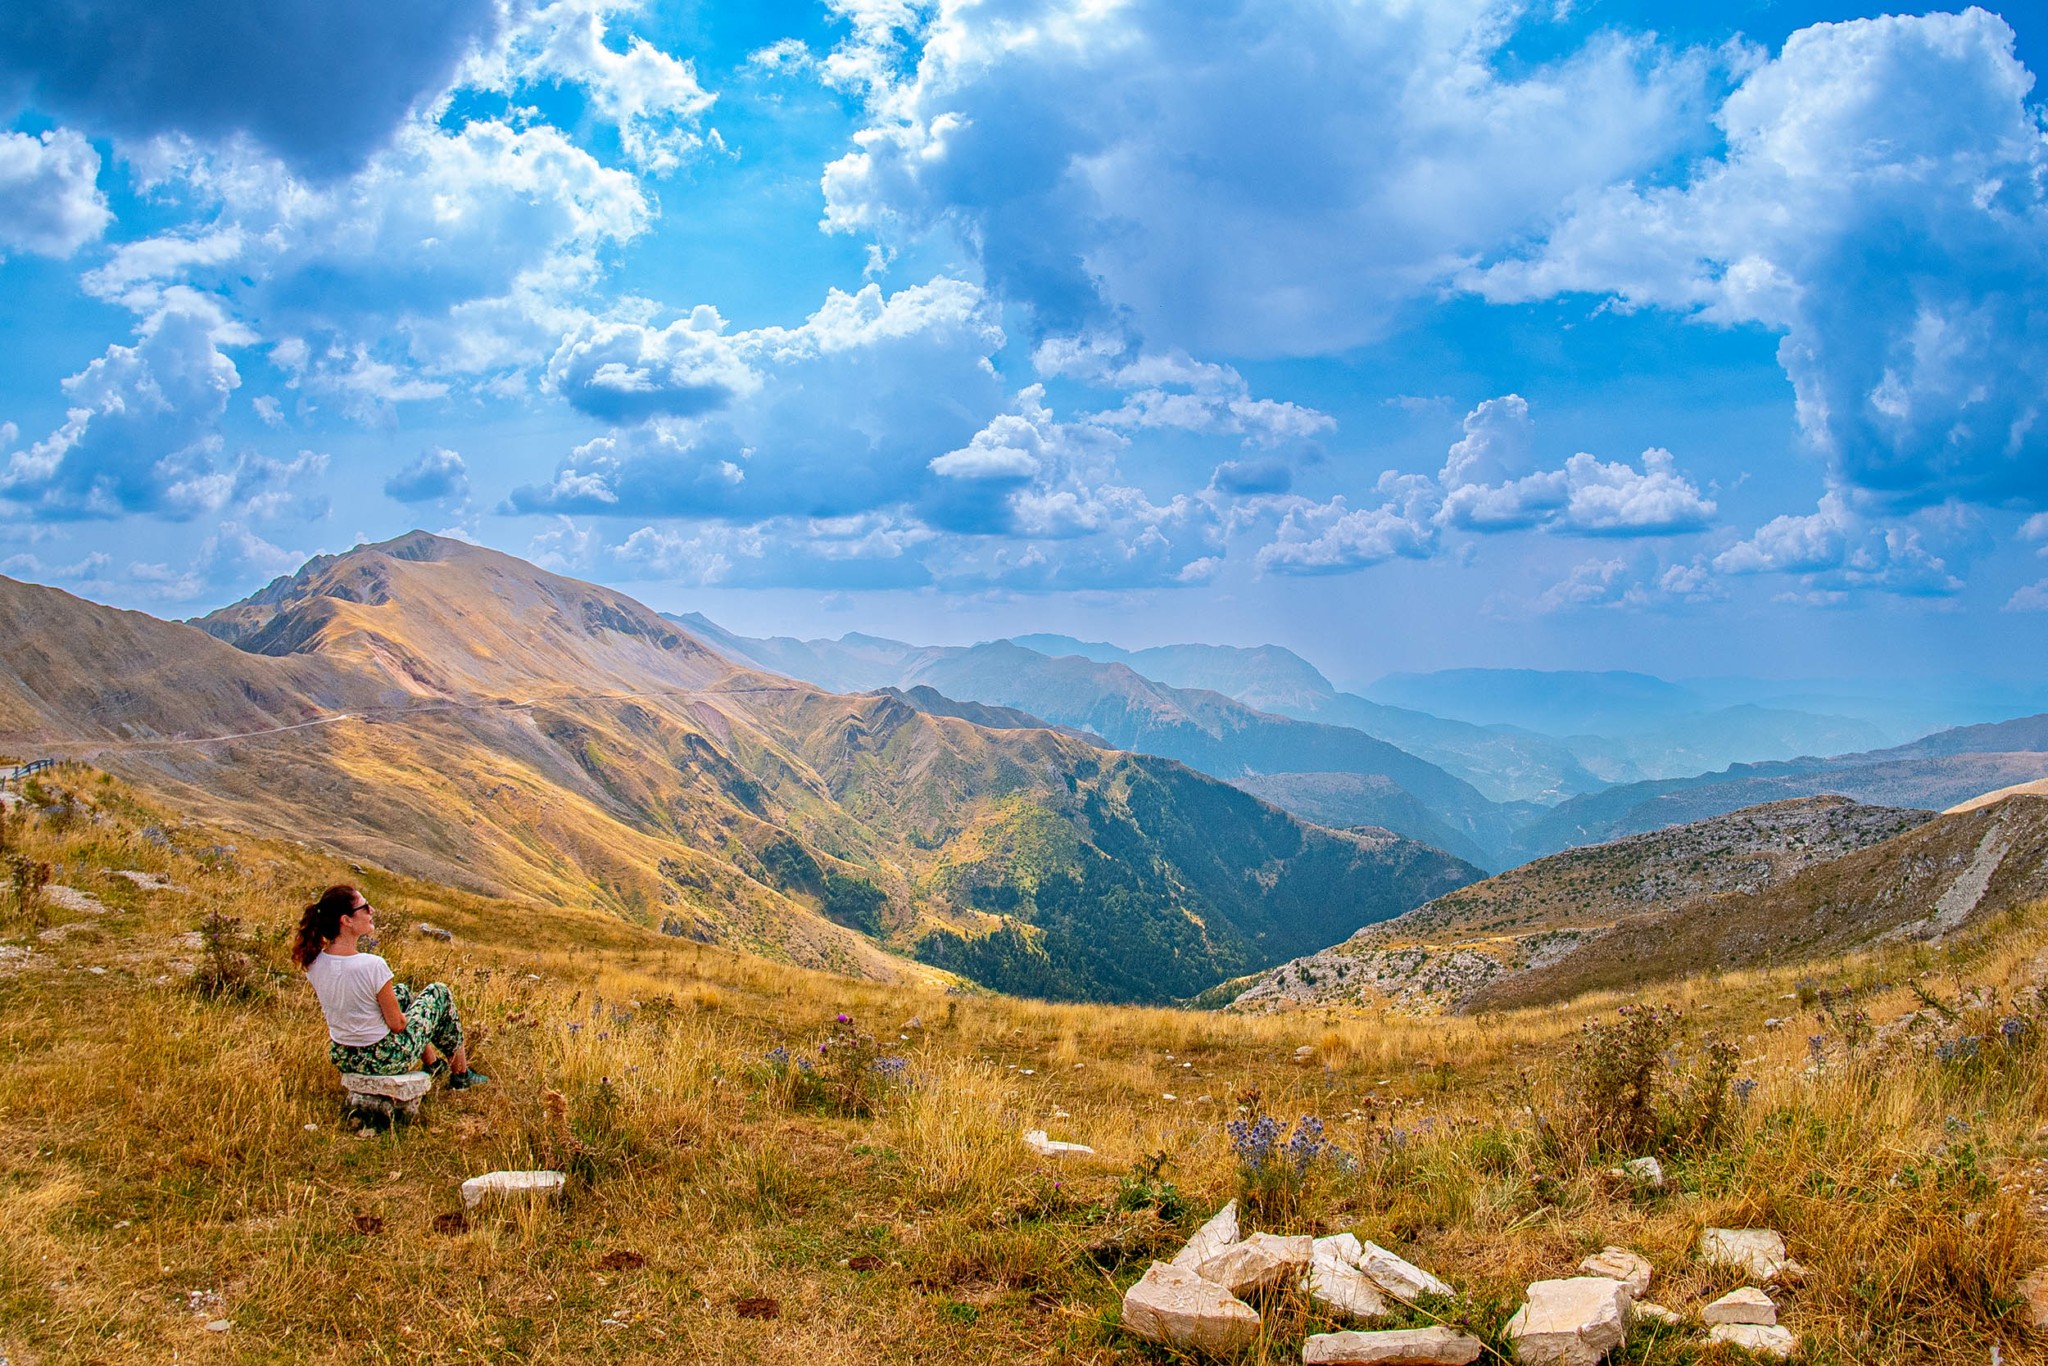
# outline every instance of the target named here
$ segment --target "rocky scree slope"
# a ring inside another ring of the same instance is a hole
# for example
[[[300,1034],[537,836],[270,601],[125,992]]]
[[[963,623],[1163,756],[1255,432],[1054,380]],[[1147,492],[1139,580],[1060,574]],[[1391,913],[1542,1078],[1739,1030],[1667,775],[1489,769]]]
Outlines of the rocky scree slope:
[[[1867,849],[1810,867],[1764,888],[1699,899],[1658,914],[1618,924],[1535,971],[1489,983],[1470,998],[1473,1010],[1547,1004],[1595,991],[1710,970],[1723,971],[1819,960],[1895,939],[1937,943],[1991,918],[2048,896],[2048,798],[2019,794],[1991,805],[1937,817]]]
[[[1554,855],[1441,896],[1395,920],[1363,928],[1344,942],[1261,974],[1234,995],[1232,1009],[1266,1010],[1347,1004],[1389,1004],[1408,1011],[1457,1010],[1523,976],[1541,973],[1622,926],[1722,896],[1760,893],[1806,870],[1874,846],[1933,820],[1933,812],[1868,806],[1828,795],[1767,804],[1682,826]]]

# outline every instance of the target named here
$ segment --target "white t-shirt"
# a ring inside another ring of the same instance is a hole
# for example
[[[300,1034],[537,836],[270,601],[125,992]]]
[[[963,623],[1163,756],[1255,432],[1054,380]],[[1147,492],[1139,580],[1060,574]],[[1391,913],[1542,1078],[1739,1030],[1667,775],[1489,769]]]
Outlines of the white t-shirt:
[[[333,1042],[349,1046],[365,1046],[378,1043],[390,1033],[376,998],[383,987],[394,975],[380,956],[362,952],[346,955],[321,952],[307,968],[305,974],[317,993]]]

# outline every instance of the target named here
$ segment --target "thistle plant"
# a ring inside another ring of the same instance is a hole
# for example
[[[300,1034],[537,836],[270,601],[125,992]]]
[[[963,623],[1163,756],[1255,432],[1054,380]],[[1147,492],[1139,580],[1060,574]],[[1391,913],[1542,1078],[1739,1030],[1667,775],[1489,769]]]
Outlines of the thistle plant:
[[[860,1028],[852,1015],[838,1013],[820,1040],[793,1055],[788,1045],[779,1045],[765,1054],[771,1077],[784,1103],[795,1109],[814,1109],[845,1117],[869,1117],[876,1113],[891,1088],[909,1080],[909,1060],[883,1053],[873,1036]]]
[[[1348,1154],[1324,1139],[1323,1121],[1313,1116],[1300,1116],[1291,1129],[1273,1115],[1253,1112],[1226,1124],[1226,1134],[1238,1164],[1241,1197],[1249,1207],[1266,1217],[1283,1217],[1296,1210],[1313,1176],[1324,1165],[1347,1167],[1353,1164]]]

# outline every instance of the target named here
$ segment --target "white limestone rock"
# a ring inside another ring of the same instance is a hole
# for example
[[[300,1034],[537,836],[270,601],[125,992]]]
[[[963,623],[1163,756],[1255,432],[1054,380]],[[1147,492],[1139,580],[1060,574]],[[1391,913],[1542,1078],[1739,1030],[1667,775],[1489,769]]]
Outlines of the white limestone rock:
[[[1797,1346],[1797,1337],[1784,1327],[1746,1324],[1724,1324],[1712,1327],[1708,1334],[1710,1342],[1731,1345],[1758,1356],[1782,1360],[1790,1358]]]
[[[1337,1234],[1318,1237],[1313,1240],[1313,1259],[1320,1261],[1330,1261],[1356,1268],[1364,1255],[1362,1243],[1350,1231]]]
[[[1808,1268],[1799,1262],[1788,1257],[1766,1278],[1766,1283],[1788,1289],[1795,1289],[1802,1285],[1810,1274]]]
[[[1197,1267],[1223,1247],[1240,1241],[1237,1204],[1234,1198],[1199,1229],[1189,1241],[1171,1260],[1170,1265],[1193,1273]]]
[[[1387,1298],[1378,1286],[1354,1267],[1339,1261],[1318,1257],[1312,1261],[1308,1277],[1308,1288],[1312,1301],[1339,1314],[1358,1319],[1373,1319],[1390,1315],[1394,1311]]]
[[[559,1171],[517,1171],[501,1170],[468,1179],[462,1183],[461,1192],[465,1207],[473,1208],[489,1197],[508,1197],[526,1195],[545,1198],[560,1195],[565,1183],[565,1175]]]
[[[1041,1156],[1056,1157],[1094,1155],[1095,1150],[1089,1146],[1076,1143],[1050,1140],[1046,1130],[1027,1130],[1023,1138],[1025,1145]]]
[[[1653,1268],[1645,1258],[1629,1250],[1613,1246],[1609,1246],[1582,1260],[1578,1269],[1587,1275],[1606,1277],[1620,1281],[1629,1288],[1632,1299],[1641,1297],[1646,1294],[1653,1276]]]
[[[1313,1253],[1312,1240],[1306,1236],[1281,1236],[1260,1232],[1242,1241],[1222,1248],[1196,1268],[1198,1275],[1240,1297],[1289,1283],[1310,1267]]]
[[[1455,1293],[1452,1287],[1437,1277],[1370,1241],[1365,1241],[1357,1261],[1358,1269],[1387,1292],[1406,1303],[1412,1303],[1423,1294],[1449,1296]]]
[[[1725,1264],[1743,1270],[1758,1282],[1767,1282],[1783,1268],[1787,1260],[1786,1246],[1782,1235],[1771,1229],[1739,1229],[1707,1228],[1701,1234],[1700,1254],[1703,1261]]]
[[[1142,1278],[1125,1293],[1122,1306],[1122,1324],[1139,1337],[1179,1349],[1229,1356],[1256,1341],[1260,1325],[1259,1314],[1218,1286],[1181,1267],[1155,1261]]]
[[[1641,1301],[1632,1305],[1632,1319],[1639,1321],[1645,1321],[1668,1326],[1676,1326],[1682,1323],[1682,1316],[1667,1307],[1649,1301]]]
[[[1730,1292],[1709,1304],[1701,1312],[1702,1321],[1710,1326],[1735,1324],[1772,1326],[1776,1324],[1776,1305],[1764,1291],[1754,1287],[1744,1286]]]
[[[1541,1281],[1529,1285],[1527,1301],[1510,1320],[1504,1331],[1514,1344],[1516,1359],[1528,1366],[1595,1366],[1611,1351],[1624,1344],[1632,1299],[1626,1286],[1611,1278],[1590,1276]]]
[[[1306,1338],[1302,1355],[1305,1366],[1467,1366],[1481,1355],[1483,1344],[1477,1339],[1445,1326],[1417,1329],[1319,1334]]]

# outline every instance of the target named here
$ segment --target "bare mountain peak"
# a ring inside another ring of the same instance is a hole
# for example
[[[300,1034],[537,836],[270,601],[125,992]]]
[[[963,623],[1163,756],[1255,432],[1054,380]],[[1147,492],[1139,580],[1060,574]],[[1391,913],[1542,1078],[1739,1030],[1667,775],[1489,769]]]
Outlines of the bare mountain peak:
[[[192,623],[245,651],[265,655],[318,654],[371,666],[409,693],[448,696],[472,692],[497,694],[536,687],[627,690],[696,685],[730,671],[730,666],[670,620],[613,589],[559,575],[499,551],[417,530],[393,539],[314,559],[250,597]]]

